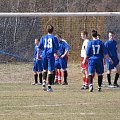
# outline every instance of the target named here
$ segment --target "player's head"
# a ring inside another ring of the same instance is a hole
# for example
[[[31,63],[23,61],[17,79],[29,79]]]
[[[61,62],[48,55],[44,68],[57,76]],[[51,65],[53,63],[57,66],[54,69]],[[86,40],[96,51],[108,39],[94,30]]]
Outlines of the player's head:
[[[98,35],[96,30],[92,30],[92,34],[91,32],[92,36],[92,37],[97,38],[97,34]]]
[[[57,39],[60,40],[62,39],[62,36],[60,34],[56,34]]]
[[[53,33],[54,27],[52,25],[48,25],[47,28],[47,32],[49,33]]]
[[[99,34],[97,34],[97,39],[101,39],[101,35]]]
[[[35,41],[35,45],[38,45],[39,43],[39,41],[36,37]]]
[[[111,31],[109,31],[108,34],[109,40],[113,40],[114,36],[114,33]]]
[[[82,39],[86,39],[88,36],[88,32],[86,31],[81,31],[81,37]]]

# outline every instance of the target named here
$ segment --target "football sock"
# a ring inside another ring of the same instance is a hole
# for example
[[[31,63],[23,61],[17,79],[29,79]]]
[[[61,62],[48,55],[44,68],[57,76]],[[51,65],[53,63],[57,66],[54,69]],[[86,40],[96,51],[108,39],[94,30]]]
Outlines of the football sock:
[[[84,85],[85,85],[86,79],[86,77],[84,77],[82,78],[83,84]]]
[[[34,74],[34,77],[35,83],[38,83],[38,74]]]
[[[92,75],[88,75],[88,80],[89,84],[93,84],[93,76]]]
[[[52,85],[53,75],[54,74],[48,74],[48,85]]]
[[[101,75],[99,76],[98,77],[98,85],[100,88],[102,84],[102,80],[103,76]]]
[[[117,81],[119,77],[119,74],[117,73],[116,72],[115,77],[114,84],[117,84]]]
[[[68,74],[67,71],[64,71],[64,82],[66,83],[67,82],[67,78]]]
[[[87,87],[89,83],[88,82],[88,78],[85,78],[85,84]]]
[[[39,73],[39,82],[42,83],[42,73]]]
[[[47,76],[47,72],[43,72],[43,80],[46,80]]]
[[[109,74],[107,74],[108,83],[110,86],[111,82],[111,75]]]
[[[61,71],[59,71],[58,74],[58,83],[61,83]]]
[[[58,72],[56,70],[55,75],[55,82],[58,83]]]
[[[55,76],[55,71],[53,71],[53,75],[52,84],[54,84]]]

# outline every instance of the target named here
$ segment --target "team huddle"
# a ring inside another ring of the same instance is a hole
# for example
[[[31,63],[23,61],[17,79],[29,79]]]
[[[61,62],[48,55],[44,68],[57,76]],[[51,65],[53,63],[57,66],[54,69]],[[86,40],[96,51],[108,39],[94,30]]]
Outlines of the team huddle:
[[[107,75],[108,83],[108,87],[112,88],[119,87],[118,83],[117,83],[119,76],[120,72],[120,68],[118,56],[117,51],[117,43],[114,39],[114,33],[110,31],[109,31],[108,35],[109,39],[104,43],[100,40],[100,35],[96,32],[98,31],[93,30],[91,34],[92,34],[92,40],[88,40],[87,37],[88,37],[88,33],[85,31],[81,32],[81,36],[84,41],[82,47],[81,51],[81,55],[82,61],[80,67],[81,65],[81,70],[83,74],[83,79],[82,77],[83,83],[83,87],[82,85],[81,89],[89,89],[90,92],[94,91],[93,90],[93,79],[96,72],[98,76],[98,91],[100,92],[101,90],[103,77],[104,69],[104,65],[106,62],[107,70]],[[115,68],[116,68],[116,72],[114,82],[112,85],[111,80],[111,70]]]
[[[108,40],[104,43],[99,39],[100,35],[96,32],[98,31],[93,30],[92,33],[92,40],[88,40],[88,34],[86,31],[82,31],[81,34],[82,39],[84,40],[81,51],[81,60],[82,60],[80,65],[83,76],[82,78],[83,82],[81,89],[89,89],[90,92],[94,91],[93,90],[93,81],[95,73],[97,73],[98,77],[98,90],[100,93],[101,89],[103,76],[104,70],[104,65],[106,62],[107,68],[107,76],[109,87],[119,87],[118,83],[117,83],[119,76],[120,72],[120,68],[118,56],[117,51],[117,43],[114,39],[113,37],[114,33],[113,32],[109,32],[109,40]],[[67,77],[68,77],[67,69],[68,53],[70,49],[70,47],[67,42],[63,39],[62,39],[61,35],[53,35],[53,32],[54,28],[51,24],[47,26],[47,31],[48,33],[40,38],[40,40],[36,39],[35,38],[34,58],[33,70],[34,72],[34,78],[35,82],[31,84],[35,85],[38,84],[42,85],[43,90],[45,91],[52,92],[53,90],[51,86],[51,85],[56,84],[61,84],[61,74],[63,77],[63,81],[62,85],[68,85]],[[112,85],[111,80],[111,70],[115,68],[113,67],[116,67],[116,71],[114,83]],[[47,83],[46,79],[48,79]]]
[[[35,45],[36,45],[34,49],[34,63],[33,67],[35,83],[34,81],[33,85],[40,84],[42,84],[42,87],[44,91],[52,92],[53,90],[51,86],[53,84],[61,84],[61,71],[64,79],[62,85],[68,85],[67,78],[68,75],[67,70],[67,58],[68,52],[70,48],[70,47],[66,41],[62,39],[61,35],[53,35],[53,33],[54,27],[52,25],[48,25],[47,27],[47,31],[48,33],[40,38],[40,42],[39,40],[35,40]],[[38,79],[38,72],[39,74],[39,82]],[[46,79],[48,79],[48,82],[46,82]]]

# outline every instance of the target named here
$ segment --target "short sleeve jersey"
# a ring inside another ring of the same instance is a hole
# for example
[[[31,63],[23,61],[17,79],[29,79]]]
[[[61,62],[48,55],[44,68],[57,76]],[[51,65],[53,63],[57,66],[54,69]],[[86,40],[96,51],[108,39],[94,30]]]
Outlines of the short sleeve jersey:
[[[62,40],[59,41],[59,47],[58,54],[59,56],[63,55],[65,51],[69,51],[70,47],[66,41],[62,39]]]
[[[104,55],[108,53],[107,52],[103,43],[101,40],[96,40],[98,39],[94,40],[91,40],[88,44],[87,50],[86,53],[89,59],[103,59]]]
[[[81,57],[86,57],[86,52],[89,40],[87,39],[85,39],[82,46],[81,53]]]
[[[45,55],[54,54],[59,48],[58,39],[52,34],[47,34],[43,36],[42,36],[39,43],[38,48],[40,48],[41,49],[43,54]]]
[[[104,45],[105,45],[107,51],[109,56],[112,57],[116,57],[117,55],[117,42],[114,40],[107,40]]]

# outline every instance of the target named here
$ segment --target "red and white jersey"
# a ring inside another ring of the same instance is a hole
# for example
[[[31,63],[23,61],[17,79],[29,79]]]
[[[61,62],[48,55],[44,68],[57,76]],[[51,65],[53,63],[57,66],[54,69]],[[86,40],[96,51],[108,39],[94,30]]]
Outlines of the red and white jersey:
[[[85,39],[82,46],[81,53],[81,57],[86,57],[86,51],[88,44],[89,40],[87,39]]]

